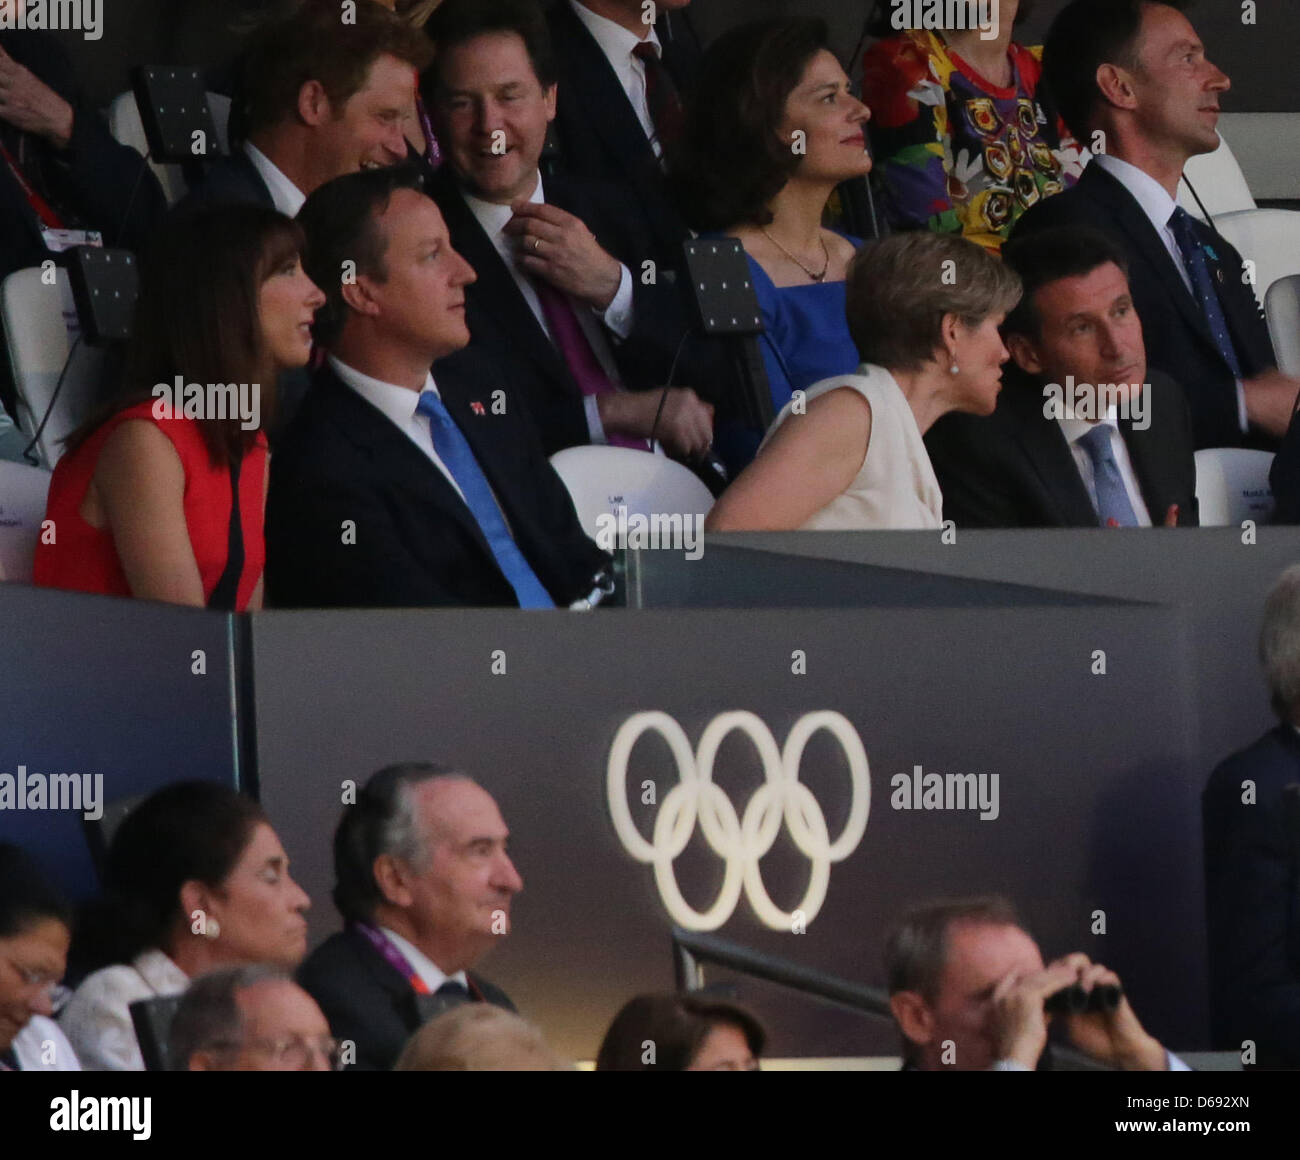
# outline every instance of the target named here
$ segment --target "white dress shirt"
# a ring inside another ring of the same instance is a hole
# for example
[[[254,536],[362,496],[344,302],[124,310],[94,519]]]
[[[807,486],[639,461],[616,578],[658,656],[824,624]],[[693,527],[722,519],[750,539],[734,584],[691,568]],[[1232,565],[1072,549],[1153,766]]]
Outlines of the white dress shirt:
[[[344,383],[383,414],[410,439],[444,476],[463,501],[465,496],[451,472],[435,450],[428,418],[417,411],[421,395],[427,390],[440,397],[431,373],[427,375],[425,385],[419,393],[405,387],[386,383],[365,374],[329,355],[327,361],[333,370]]]
[[[56,1022],[40,1014],[32,1016],[12,1041],[11,1048],[21,1071],[81,1071],[80,1063],[72,1046]]]
[[[632,276],[628,268],[620,263],[620,285],[614,299],[599,318],[596,311],[575,302],[575,315],[603,371],[615,386],[622,385],[608,336],[599,321],[620,339],[626,339],[631,332],[634,320]],[[531,277],[516,261],[515,239],[504,230],[514,215],[510,206],[488,202],[462,191],[466,204],[493,244],[534,316],[549,338],[555,342]],[[586,396],[584,403],[590,439],[593,444],[603,444],[607,441],[600,419],[595,396]],[[546,204],[543,183],[539,173],[535,188],[528,200],[533,204]]]
[[[113,1070],[144,1071],[144,1065],[128,1006],[137,1000],[180,994],[189,986],[189,977],[161,950],[149,949],[140,954],[129,964],[114,965],[94,972],[83,981],[59,1015],[60,1026],[72,1044],[84,1070]]]
[[[278,211],[291,218],[295,217],[306,200],[306,195],[264,154],[251,143],[245,142],[243,147],[247,155],[268,187],[275,207]]]
[[[646,25],[648,36],[644,40],[612,20],[594,13],[576,0],[569,0],[574,13],[591,34],[609,62],[635,113],[657,157],[662,158],[663,149],[658,139],[648,103],[645,69],[644,63],[633,55],[633,50],[643,43],[649,43],[654,47],[657,55],[662,59],[662,46],[653,25]]]
[[[1170,255],[1188,291],[1195,300],[1193,284],[1173,231],[1169,223],[1178,206],[1176,201],[1161,184],[1139,167],[1108,154],[1096,154],[1092,162],[1120,183],[1138,203],[1156,231]],[[1236,380],[1239,426],[1244,433],[1249,427],[1242,380]]]
[[[1152,527],[1152,519],[1141,493],[1126,444],[1117,427],[1117,408],[1113,403],[1098,423],[1075,417],[1068,411],[1057,420],[1069,445],[1077,468],[1095,507],[1098,506],[1094,466],[1088,452],[1079,441],[1099,424],[1109,429],[1111,450],[1117,465],[1131,506],[1137,520],[1137,526]],[[1162,521],[1165,513],[1160,513]]]
[[[465,971],[461,970],[449,975],[445,973],[415,946],[392,930],[382,926],[378,929],[386,936],[416,974],[428,988],[430,993],[436,993],[443,984],[450,981],[458,983],[469,992],[469,982]]]

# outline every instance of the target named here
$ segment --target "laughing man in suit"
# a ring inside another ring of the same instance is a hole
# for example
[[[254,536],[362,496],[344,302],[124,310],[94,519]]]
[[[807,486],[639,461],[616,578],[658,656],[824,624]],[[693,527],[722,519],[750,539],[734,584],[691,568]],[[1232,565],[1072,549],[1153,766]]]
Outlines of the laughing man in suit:
[[[542,175],[538,164],[557,103],[553,54],[545,19],[534,0],[444,0],[425,29],[436,47],[435,60],[421,82],[447,160],[429,187],[446,220],[453,245],[472,263],[479,279],[465,294],[473,345],[508,352],[513,379],[535,421],[546,453],[585,443],[610,443],[647,450],[652,433],[676,457],[689,460],[706,452],[712,440],[712,412],[690,388],[671,387],[661,410],[659,385],[667,381],[687,321],[676,286],[663,278],[646,285],[642,267],[652,250],[648,231],[635,208],[611,185]]]
[[[465,290],[475,273],[450,244],[442,217],[413,172],[400,168],[348,174],[316,190],[298,215],[308,239],[311,268],[328,297],[317,317],[316,338],[329,353],[297,417],[285,433],[273,461],[267,509],[267,583],[270,602],[295,606],[512,606],[536,608],[575,604],[593,596],[609,560],[583,532],[565,487],[544,457],[531,425],[484,353],[463,351],[470,338],[465,319]]]
[[[514,1011],[510,998],[471,970],[487,951],[509,932],[511,899],[524,885],[507,852],[508,829],[493,798],[467,776],[431,764],[415,763],[388,766],[372,776],[346,811],[334,835],[335,902],[347,925],[312,952],[299,971],[299,982],[318,1002],[336,1039],[355,1045],[355,1069],[386,1070],[393,1066],[411,1034],[444,1009],[466,1002],[486,1002]]]
[[[377,3],[356,4],[355,22],[342,22],[338,0],[310,0],[293,14],[267,27],[254,41],[242,66],[241,114],[247,138],[213,166],[187,201],[253,202],[270,206],[293,218],[314,189],[337,176],[367,167],[397,165],[409,156],[402,126],[414,100],[415,72],[427,63],[431,48],[416,30]]]
[[[1123,253],[1108,236],[1092,229],[1061,229],[1012,242],[1002,255],[1021,277],[1025,290],[1020,304],[1003,325],[1003,337],[1015,363],[991,417],[951,415],[937,422],[925,440],[943,493],[943,516],[965,527],[1051,527],[1196,525],[1197,513],[1191,422],[1184,396],[1175,382],[1147,368],[1142,325],[1135,309]]]
[[[1272,448],[1288,427],[1300,382],[1278,372],[1267,328],[1239,254],[1226,240],[1176,206],[1178,185],[1189,158],[1216,150],[1220,99],[1231,83],[1207,58],[1204,47],[1183,11],[1186,0],[1074,0],[1057,17],[1045,42],[1044,79],[1070,129],[1097,154],[1073,189],[1039,203],[1019,221],[1013,238],[1054,227],[1091,225],[1112,232],[1128,256],[1134,301],[1143,326],[1151,365],[1173,377],[1187,393],[1198,448],[1252,444]]]

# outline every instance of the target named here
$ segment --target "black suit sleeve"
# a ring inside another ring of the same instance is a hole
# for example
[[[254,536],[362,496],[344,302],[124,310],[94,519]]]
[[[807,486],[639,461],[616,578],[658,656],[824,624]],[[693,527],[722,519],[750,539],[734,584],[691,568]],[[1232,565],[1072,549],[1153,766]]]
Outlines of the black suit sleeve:
[[[113,139],[104,120],[81,91],[71,61],[62,47],[47,34],[31,34],[14,42],[16,59],[72,106],[74,118],[70,143],[62,150],[42,141],[42,168],[54,187],[56,198],[72,207],[90,228],[102,231],[105,245],[138,250],[146,243],[159,219],[167,208],[160,184],[139,153]]]
[[[1203,801],[1206,828],[1207,898],[1208,933],[1216,988],[1216,1025],[1233,1040],[1218,1043],[1222,1048],[1240,1047],[1239,1039],[1252,1039],[1267,1055],[1280,1054],[1292,1065],[1300,1064],[1300,980],[1294,968],[1295,909],[1297,896],[1294,838],[1289,831],[1278,780],[1268,776],[1271,771],[1251,768],[1246,762],[1230,762],[1216,771]],[[1256,804],[1243,804],[1243,780],[1256,781],[1258,798]]]
[[[987,419],[960,414],[950,414],[940,419],[926,435],[925,442],[943,497],[943,520],[951,520],[960,528],[1012,528],[1022,526],[1024,520],[1015,493],[1015,482],[1007,478],[991,448],[997,435]]]
[[[1275,522],[1282,524],[1300,524],[1300,412],[1296,412],[1273,462],[1270,474],[1270,481],[1276,503]]]

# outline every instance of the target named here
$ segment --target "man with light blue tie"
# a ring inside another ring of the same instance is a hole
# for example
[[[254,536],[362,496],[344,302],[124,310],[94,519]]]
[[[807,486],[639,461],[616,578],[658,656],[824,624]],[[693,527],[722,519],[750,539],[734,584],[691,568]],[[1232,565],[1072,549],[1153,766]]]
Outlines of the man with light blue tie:
[[[1126,254],[1135,305],[1142,322],[1151,365],[1176,380],[1191,407],[1196,448],[1247,445],[1273,450],[1291,422],[1300,381],[1279,372],[1266,324],[1243,257],[1209,225],[1193,218],[1177,202],[1187,161],[1217,149],[1221,98],[1230,88],[1229,78],[1212,63],[1180,0],[1074,0],[1057,15],[1045,43],[1043,80],[1074,137],[1088,144],[1095,156],[1074,188],[1034,205],[1018,222],[1013,239],[1054,228],[1091,226],[1111,233]]]
[[[267,581],[271,604],[317,607],[490,605],[544,608],[591,605],[605,586],[608,557],[583,533],[565,488],[544,457],[533,429],[488,355],[466,352],[465,290],[476,274],[451,246],[441,215],[413,172],[398,168],[349,174],[317,189],[297,216],[308,237],[309,267],[328,297],[315,322],[316,339],[328,354],[299,415],[285,433],[274,460],[267,509]]]
[[[1011,359],[995,412],[988,417],[960,414],[945,416],[927,432],[926,443],[943,495],[943,515],[961,527],[1109,527],[1190,526],[1198,522],[1192,428],[1188,405],[1177,383],[1148,368],[1143,332],[1130,287],[1125,254],[1109,236],[1087,228],[1048,231],[1008,243],[1002,257],[1022,278],[1023,298],[1001,327]]]

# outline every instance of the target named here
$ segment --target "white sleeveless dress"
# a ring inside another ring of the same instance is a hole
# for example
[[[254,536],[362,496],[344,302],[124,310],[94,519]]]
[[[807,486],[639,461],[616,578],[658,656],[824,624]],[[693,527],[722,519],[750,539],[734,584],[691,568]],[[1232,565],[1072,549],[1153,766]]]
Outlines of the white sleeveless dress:
[[[863,364],[857,373],[824,379],[804,390],[805,406],[830,390],[845,387],[855,390],[869,402],[872,415],[871,435],[861,468],[846,490],[807,520],[799,530],[938,529],[942,522],[942,494],[912,410],[893,376],[879,365]],[[773,424],[772,431],[791,416],[793,401],[785,406]]]

